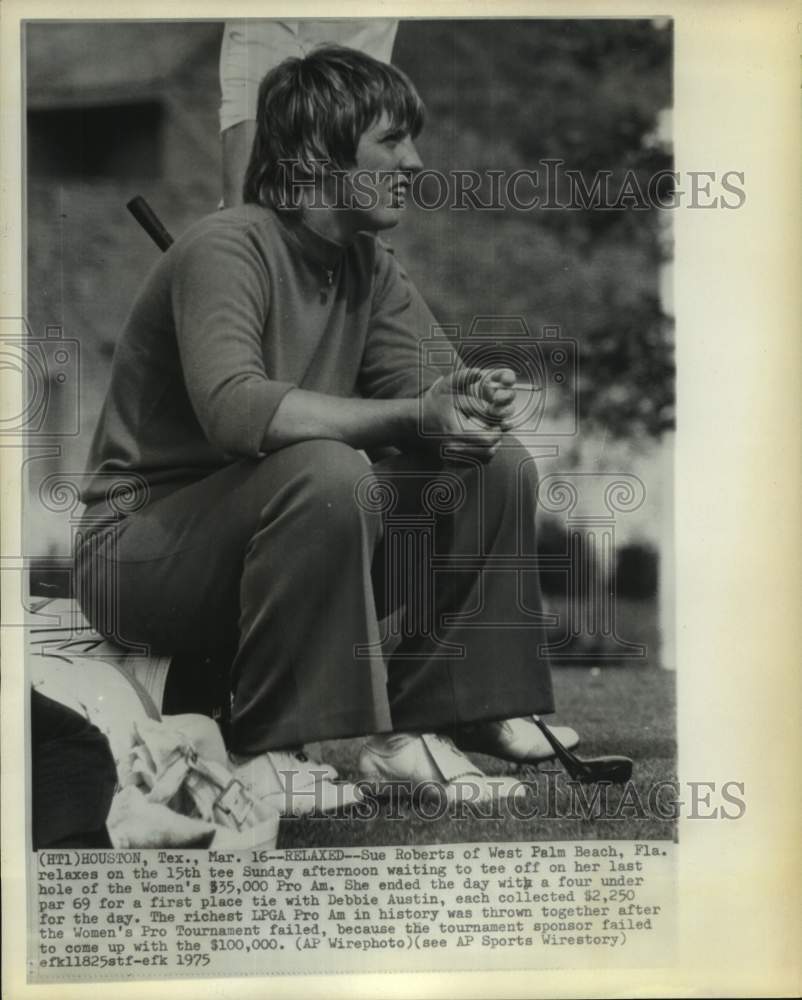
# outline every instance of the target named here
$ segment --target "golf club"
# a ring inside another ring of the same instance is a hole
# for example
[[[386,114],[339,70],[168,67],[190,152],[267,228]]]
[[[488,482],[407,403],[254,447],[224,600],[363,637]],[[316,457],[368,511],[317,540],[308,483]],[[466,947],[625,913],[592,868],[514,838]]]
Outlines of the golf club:
[[[620,755],[608,755],[591,758],[580,758],[563,746],[539,717],[531,716],[554,751],[555,755],[572,779],[585,783],[597,783],[601,782],[624,783],[630,779],[633,767],[633,759]]]
[[[160,249],[165,252],[173,242],[173,239],[143,196],[138,195],[127,202],[126,207]]]

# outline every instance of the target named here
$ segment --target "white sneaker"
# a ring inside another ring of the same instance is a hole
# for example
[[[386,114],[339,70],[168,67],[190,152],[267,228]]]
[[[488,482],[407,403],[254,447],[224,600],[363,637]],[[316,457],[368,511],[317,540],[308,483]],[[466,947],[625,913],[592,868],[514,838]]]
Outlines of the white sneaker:
[[[337,773],[333,766],[310,759],[303,750],[295,751],[271,751],[249,758],[230,757],[232,768],[236,776],[254,797],[274,807],[284,816],[298,816],[313,813],[325,813],[341,810],[360,802],[363,797],[354,784],[347,782],[334,782]]]
[[[364,745],[360,753],[358,765],[363,784],[368,784],[375,795],[387,795],[394,788],[413,798],[431,798],[444,795],[447,802],[481,803],[524,795],[527,789],[516,779],[502,776],[492,777],[485,774],[455,746],[451,738],[438,734],[395,734],[387,740],[371,740]]]
[[[554,757],[554,750],[531,717],[527,716],[505,720],[477,723],[460,727],[454,734],[455,743],[463,750],[482,753],[518,763],[537,763]],[[581,742],[575,729],[565,726],[548,726],[549,731],[568,751],[574,748]]]

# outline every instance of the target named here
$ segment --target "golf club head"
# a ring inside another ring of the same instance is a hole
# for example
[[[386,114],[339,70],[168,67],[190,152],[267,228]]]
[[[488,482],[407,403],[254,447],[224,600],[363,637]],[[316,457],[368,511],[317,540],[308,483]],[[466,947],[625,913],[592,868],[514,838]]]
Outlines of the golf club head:
[[[625,756],[610,755],[593,758],[580,759],[575,757],[570,763],[566,760],[561,761],[573,779],[585,783],[594,783],[607,782],[619,784],[623,784],[631,778],[633,767],[633,760]]]
[[[624,783],[630,779],[633,768],[633,759],[620,755],[608,755],[595,758],[580,758],[563,746],[539,717],[533,715],[533,720],[541,731],[554,751],[557,759],[561,762],[572,779],[585,783],[597,783],[601,782]]]

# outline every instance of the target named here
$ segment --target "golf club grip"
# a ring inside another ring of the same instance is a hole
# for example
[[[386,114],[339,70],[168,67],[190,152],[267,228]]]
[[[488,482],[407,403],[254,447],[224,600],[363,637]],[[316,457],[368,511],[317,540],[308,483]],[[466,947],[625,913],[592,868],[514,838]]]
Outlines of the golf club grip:
[[[160,249],[165,252],[173,243],[173,238],[165,228],[143,196],[136,196],[127,203],[126,207]]]

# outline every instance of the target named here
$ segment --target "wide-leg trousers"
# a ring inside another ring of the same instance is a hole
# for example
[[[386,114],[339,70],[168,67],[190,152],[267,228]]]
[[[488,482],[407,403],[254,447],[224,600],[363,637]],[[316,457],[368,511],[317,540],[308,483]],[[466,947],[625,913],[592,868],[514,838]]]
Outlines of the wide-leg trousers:
[[[371,466],[361,452],[333,440],[310,440],[283,448],[257,460],[242,460],[160,495],[118,522],[86,534],[75,552],[79,599],[91,624],[122,642],[148,644],[154,653],[230,656],[232,701],[229,748],[244,754],[291,747],[310,741],[391,731],[444,732],[463,723],[554,711],[551,676],[544,648],[543,613],[535,557],[536,468],[533,459],[517,442],[508,438],[488,464],[463,456],[396,455]],[[385,614],[400,606],[392,652],[383,656]]]

